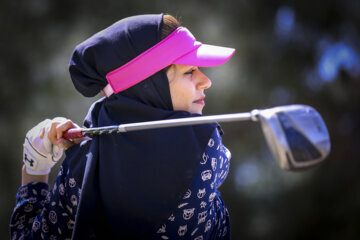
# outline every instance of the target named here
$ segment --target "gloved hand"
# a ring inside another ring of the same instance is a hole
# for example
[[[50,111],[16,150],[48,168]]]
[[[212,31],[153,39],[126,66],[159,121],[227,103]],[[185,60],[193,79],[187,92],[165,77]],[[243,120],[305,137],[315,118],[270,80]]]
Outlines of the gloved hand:
[[[25,138],[23,156],[23,161],[25,165],[27,173],[33,175],[44,175],[49,174],[51,169],[58,161],[62,157],[63,153],[63,148],[59,146],[53,144],[48,137],[48,134],[54,121],[63,122],[68,120],[62,117],[58,117],[52,120],[48,119],[41,122],[29,131],[27,133]]]

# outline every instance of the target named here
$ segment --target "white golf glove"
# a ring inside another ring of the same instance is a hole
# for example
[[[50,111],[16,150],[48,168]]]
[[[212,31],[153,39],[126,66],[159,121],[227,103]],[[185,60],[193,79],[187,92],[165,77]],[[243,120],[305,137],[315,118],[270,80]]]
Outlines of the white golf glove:
[[[52,120],[48,119],[46,119],[27,132],[25,139],[24,145],[23,157],[23,161],[25,165],[27,173],[33,175],[44,175],[49,174],[51,169],[63,155],[63,148],[52,144],[48,137],[48,134],[51,128]],[[62,122],[67,120],[66,118],[58,117],[53,120]]]

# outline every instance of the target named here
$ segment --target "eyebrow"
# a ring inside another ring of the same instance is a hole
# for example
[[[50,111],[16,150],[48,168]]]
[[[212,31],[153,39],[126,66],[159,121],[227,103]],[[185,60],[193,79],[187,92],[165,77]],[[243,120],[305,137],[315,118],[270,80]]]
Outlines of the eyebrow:
[[[191,66],[187,68],[186,67],[187,71],[195,69],[193,70],[195,70],[199,67],[196,66]]]

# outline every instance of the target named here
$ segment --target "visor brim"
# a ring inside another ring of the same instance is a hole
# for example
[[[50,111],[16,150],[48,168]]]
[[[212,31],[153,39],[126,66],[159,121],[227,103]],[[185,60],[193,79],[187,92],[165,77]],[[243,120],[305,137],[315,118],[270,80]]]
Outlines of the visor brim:
[[[211,45],[205,44],[201,44],[201,46],[184,55],[177,59],[172,63],[176,64],[187,65],[203,67],[212,67],[220,65],[226,62],[232,57],[235,52],[235,48],[230,48]]]

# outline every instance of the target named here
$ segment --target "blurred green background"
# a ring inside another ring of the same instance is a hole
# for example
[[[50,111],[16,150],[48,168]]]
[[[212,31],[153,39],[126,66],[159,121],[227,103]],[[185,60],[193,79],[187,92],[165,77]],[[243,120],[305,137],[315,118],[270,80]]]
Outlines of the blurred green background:
[[[10,1],[1,0],[0,5],[0,75],[1,79],[0,98],[1,111],[0,124],[1,139],[0,182],[1,191],[0,204],[0,239],[9,238],[8,227],[17,189],[20,185],[22,160],[22,145],[26,131],[45,118],[64,116],[81,124],[90,104],[98,98],[86,99],[73,88],[68,72],[67,65],[72,51],[76,45],[98,31],[118,20],[131,15],[162,12],[174,15],[202,42],[237,48],[235,56],[223,66],[204,70],[214,84],[207,92],[207,105],[203,114],[217,114],[249,111],[254,108],[265,108],[279,105],[299,103],[313,106],[322,114],[330,132],[332,144],[331,154],[325,163],[309,171],[292,173],[281,170],[272,157],[258,124],[240,122],[223,124],[225,134],[223,140],[232,153],[231,171],[225,183],[220,189],[230,212],[233,239],[360,239],[360,157],[359,121],[360,115],[360,0],[283,1],[271,0],[173,1],[166,0],[146,1],[123,0],[85,1],[16,0]],[[57,174],[54,169],[52,179]]]

